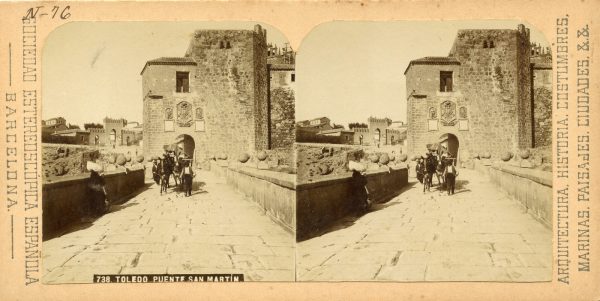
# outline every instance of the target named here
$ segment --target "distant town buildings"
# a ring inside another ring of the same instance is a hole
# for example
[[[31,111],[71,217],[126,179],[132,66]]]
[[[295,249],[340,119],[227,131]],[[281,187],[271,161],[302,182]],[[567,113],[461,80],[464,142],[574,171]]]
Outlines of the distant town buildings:
[[[350,129],[346,129],[340,126],[331,125],[330,119],[326,117],[322,117],[313,119],[301,121],[296,123],[297,142],[310,142],[323,143],[346,144],[372,146],[395,145],[405,143],[407,126],[403,121],[393,121],[388,118],[369,117],[366,124],[359,126],[354,126]]]
[[[130,124],[123,118],[116,119],[104,117],[102,128],[92,127],[86,129],[82,129],[77,126],[70,126],[74,128],[67,126],[65,118],[61,117],[57,117],[42,121],[42,142],[47,143],[56,143],[103,146],[110,145],[118,146],[125,145],[139,145],[143,139],[143,134],[142,127],[137,121]]]

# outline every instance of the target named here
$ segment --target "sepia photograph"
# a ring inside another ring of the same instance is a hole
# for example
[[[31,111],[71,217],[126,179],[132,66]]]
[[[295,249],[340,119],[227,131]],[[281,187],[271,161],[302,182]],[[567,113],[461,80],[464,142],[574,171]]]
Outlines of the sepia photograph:
[[[297,240],[296,273],[298,281],[471,281],[526,282],[550,281],[552,276],[552,58],[549,41],[535,28],[520,21],[480,21],[329,22],[315,27],[303,40],[297,54],[298,72],[296,111],[297,187]]]
[[[42,260],[44,284],[114,282],[119,275],[143,275],[160,282],[182,281],[176,275],[200,275],[189,281],[293,281],[295,277],[294,255],[295,233],[295,53],[283,35],[276,28],[254,22],[71,22],[56,29],[49,35],[42,53],[44,102],[42,107],[43,229]]]

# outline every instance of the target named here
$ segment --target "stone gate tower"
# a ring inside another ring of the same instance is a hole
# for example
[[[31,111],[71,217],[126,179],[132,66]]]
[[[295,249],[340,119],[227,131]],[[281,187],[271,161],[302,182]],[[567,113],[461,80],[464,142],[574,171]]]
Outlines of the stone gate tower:
[[[183,143],[185,152],[194,157],[196,162],[201,162],[212,156],[223,154],[234,156],[240,153],[261,150],[268,147],[268,86],[266,30],[257,24],[253,30],[199,30],[195,32],[184,57],[164,57],[148,61],[141,72],[143,82],[144,152],[147,156],[162,155],[164,145]]]
[[[533,147],[533,126],[532,67],[530,60],[531,51],[529,30],[520,24],[516,30],[502,29],[470,30],[459,30],[448,57],[425,57],[411,61],[405,72],[407,92],[407,115],[408,127],[407,134],[408,152],[412,154],[424,153],[427,143],[446,143],[454,152],[454,156],[488,152],[494,156],[499,156],[505,151],[513,151]]]

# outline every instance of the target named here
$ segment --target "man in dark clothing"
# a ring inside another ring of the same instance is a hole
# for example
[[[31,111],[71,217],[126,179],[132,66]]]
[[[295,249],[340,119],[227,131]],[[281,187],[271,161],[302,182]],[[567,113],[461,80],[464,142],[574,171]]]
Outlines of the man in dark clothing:
[[[425,180],[428,182],[426,186],[428,186],[427,189],[429,191],[432,184],[432,179],[434,174],[435,174],[437,166],[437,160],[435,156],[434,156],[430,153],[428,153],[425,162],[426,175]]]
[[[446,162],[446,166],[444,171],[446,186],[448,193],[448,195],[453,194],[454,194],[455,186],[455,182],[456,178],[458,175],[453,159],[449,158],[448,158]]]
[[[165,153],[163,157],[162,164],[162,172],[163,180],[165,183],[165,193],[167,188],[169,187],[169,179],[172,173],[172,167],[170,158],[168,154],[169,153]]]
[[[366,177],[360,172],[356,170],[353,170],[352,177],[352,194],[356,203],[360,206],[361,210],[366,211],[370,206],[370,201],[368,196],[367,181]]]
[[[417,158],[417,163],[415,168],[416,176],[419,182],[422,183],[423,183],[424,173],[425,175],[425,170],[422,157],[421,159],[420,157],[418,160]]]
[[[157,159],[153,159],[153,163],[152,170],[153,179],[157,185],[160,185],[160,162],[159,164],[160,159],[158,157]]]
[[[89,204],[89,215],[93,216],[97,216],[101,215],[105,213],[107,209],[106,191],[105,186],[105,181],[103,177],[95,170],[91,170],[90,178],[88,182],[89,194],[91,200]]]
[[[191,195],[192,185],[194,174],[192,169],[190,165],[190,161],[186,160],[184,164],[184,166],[181,171],[181,178],[183,182],[183,186],[185,194],[186,197]]]

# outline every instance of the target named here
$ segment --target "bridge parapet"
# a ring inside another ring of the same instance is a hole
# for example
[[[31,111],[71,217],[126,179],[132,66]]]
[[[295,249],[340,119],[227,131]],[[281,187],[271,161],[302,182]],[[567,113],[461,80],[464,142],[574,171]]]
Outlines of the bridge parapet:
[[[43,239],[46,240],[51,236],[61,231],[71,224],[80,220],[86,211],[86,207],[89,202],[89,187],[88,189],[89,174],[54,179],[50,182],[45,182],[42,187],[43,221]],[[107,198],[112,202],[118,202],[129,196],[144,186],[144,168],[135,168],[127,171],[123,170],[112,171],[106,172],[103,176],[105,180],[105,186],[107,193]]]
[[[479,160],[475,160],[475,169],[482,171],[489,175],[491,181],[518,201],[526,210],[531,215],[545,226],[551,229],[552,221],[552,203],[553,199],[552,192],[552,172],[515,166],[499,161],[493,163],[489,166],[482,165]]]

